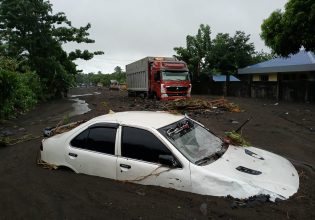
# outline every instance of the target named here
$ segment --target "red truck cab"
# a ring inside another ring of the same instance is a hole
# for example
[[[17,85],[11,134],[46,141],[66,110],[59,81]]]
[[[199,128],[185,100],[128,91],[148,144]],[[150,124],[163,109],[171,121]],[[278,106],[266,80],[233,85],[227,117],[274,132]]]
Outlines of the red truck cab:
[[[150,85],[150,89],[149,94],[156,97],[157,99],[166,100],[170,100],[184,98],[191,98],[191,84],[188,69],[186,63],[181,61],[166,61],[162,58],[156,58],[149,65],[150,71],[149,69],[150,77],[149,75]]]
[[[191,85],[188,68],[186,63],[182,61],[178,61],[175,57],[146,57],[126,65],[126,79],[128,87],[127,91],[129,96],[135,96],[140,95],[144,96],[155,97],[160,100],[170,100],[188,98],[191,96]]]

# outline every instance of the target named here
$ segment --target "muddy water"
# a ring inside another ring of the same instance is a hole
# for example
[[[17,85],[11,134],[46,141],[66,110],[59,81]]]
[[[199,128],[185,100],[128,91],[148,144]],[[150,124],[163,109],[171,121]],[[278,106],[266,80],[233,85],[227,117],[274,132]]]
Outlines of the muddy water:
[[[76,97],[80,97],[96,95],[102,94],[99,92],[93,92],[95,93],[90,93],[75,95],[71,95],[69,100],[74,101],[73,105],[72,103],[73,111],[69,113],[69,117],[75,116],[77,115],[81,115],[86,113],[92,110],[88,107],[88,103],[85,102],[85,101],[78,98]]]
[[[69,113],[70,118],[71,117],[77,115],[81,115],[86,113],[90,111],[91,110],[88,106],[88,102],[87,104],[85,101],[78,98],[73,98],[75,99],[68,99],[76,102],[72,104],[73,109],[74,110]]]

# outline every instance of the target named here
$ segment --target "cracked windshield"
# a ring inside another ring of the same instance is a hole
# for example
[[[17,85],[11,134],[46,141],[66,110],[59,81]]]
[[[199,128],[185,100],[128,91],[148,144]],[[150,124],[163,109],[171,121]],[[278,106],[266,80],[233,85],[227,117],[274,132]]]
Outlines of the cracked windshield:
[[[222,146],[222,141],[203,127],[196,123],[192,121],[188,120],[184,120],[175,124],[173,124],[165,128],[162,128],[161,133],[166,136],[177,149],[188,159],[193,163],[195,163],[199,161],[212,156],[217,152],[221,150]]]

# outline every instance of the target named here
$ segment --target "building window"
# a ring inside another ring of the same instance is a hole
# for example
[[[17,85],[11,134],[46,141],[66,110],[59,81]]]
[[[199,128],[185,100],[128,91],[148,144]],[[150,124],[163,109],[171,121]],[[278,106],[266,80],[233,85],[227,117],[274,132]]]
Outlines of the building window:
[[[269,80],[269,76],[267,75],[260,75],[260,81],[268,81]]]

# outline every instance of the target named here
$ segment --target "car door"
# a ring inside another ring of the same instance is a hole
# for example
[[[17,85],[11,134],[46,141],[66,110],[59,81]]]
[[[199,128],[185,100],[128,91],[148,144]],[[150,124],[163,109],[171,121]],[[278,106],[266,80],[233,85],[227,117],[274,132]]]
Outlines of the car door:
[[[147,130],[139,128],[124,126],[122,129],[120,155],[117,160],[117,180],[129,181],[146,185],[155,185],[189,191],[191,186],[189,166],[182,164],[174,155],[169,148],[165,145],[161,139],[151,132]],[[174,158],[173,164],[168,163],[164,158]]]
[[[92,175],[113,179],[116,179],[116,168],[117,156],[115,155],[116,137],[117,130],[118,124],[98,123],[93,125],[81,132],[70,141],[66,154],[66,160],[77,172]]]

